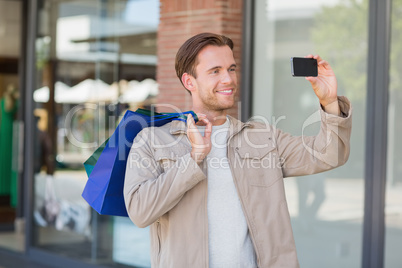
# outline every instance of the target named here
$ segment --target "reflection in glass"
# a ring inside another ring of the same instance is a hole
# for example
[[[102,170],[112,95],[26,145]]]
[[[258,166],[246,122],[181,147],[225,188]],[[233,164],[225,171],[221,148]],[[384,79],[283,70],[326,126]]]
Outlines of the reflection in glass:
[[[34,188],[35,199],[34,210],[34,246],[67,257],[109,266],[124,265],[146,267],[150,267],[148,228],[140,229],[134,226],[129,219],[99,215],[91,209],[81,196],[87,179],[83,164],[93,151],[111,135],[124,112],[128,109],[146,108],[153,104],[158,93],[158,87],[155,80],[156,66],[156,33],[159,20],[159,1],[154,0],[148,1],[57,1],[45,0],[40,7],[36,49],[37,85],[34,94],[36,126],[34,130],[38,143],[35,148],[37,163],[35,167]]]
[[[368,1],[337,0],[329,1],[283,1],[275,0],[271,1],[256,1],[255,14],[254,66],[253,89],[253,115],[261,115],[267,118],[279,128],[294,135],[301,135],[303,130],[305,135],[315,135],[319,128],[319,122],[303,129],[303,125],[308,117],[318,110],[319,102],[312,89],[310,83],[302,78],[291,77],[290,58],[318,54],[324,59],[329,61],[337,76],[338,86],[338,95],[346,95],[353,104],[353,128],[351,142],[352,147],[349,160],[346,165],[331,171],[316,175],[285,179],[286,194],[301,267],[359,267],[361,259],[362,229],[364,197],[364,186],[363,181],[366,95],[367,36]]]
[[[24,221],[21,198],[22,197],[20,180],[22,173],[22,162],[20,161],[22,157],[22,135],[21,106],[21,86],[19,83],[20,75],[19,71],[20,57],[20,52],[22,17],[21,13],[22,9],[22,1],[8,1],[0,0],[0,110],[0,248],[5,248],[9,250],[22,252],[25,248]]]
[[[402,100],[402,83],[401,79],[402,67],[402,51],[401,47],[402,37],[402,16],[401,12],[402,8],[402,1],[398,0],[392,0],[391,28],[391,40],[390,63],[389,76],[390,74],[389,95],[388,126],[388,143],[386,195],[385,220],[386,227],[385,234],[385,263],[384,267],[389,268],[395,268],[400,266],[402,261],[402,257],[399,250],[402,239],[402,163],[402,142],[398,137],[402,130],[402,122],[400,119],[402,115],[402,110],[400,104]]]

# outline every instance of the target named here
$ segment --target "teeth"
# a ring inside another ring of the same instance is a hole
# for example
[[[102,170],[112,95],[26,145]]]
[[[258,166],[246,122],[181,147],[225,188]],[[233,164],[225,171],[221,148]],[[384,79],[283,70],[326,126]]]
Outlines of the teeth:
[[[229,93],[233,91],[231,90],[222,90],[224,91],[219,91],[222,92]]]

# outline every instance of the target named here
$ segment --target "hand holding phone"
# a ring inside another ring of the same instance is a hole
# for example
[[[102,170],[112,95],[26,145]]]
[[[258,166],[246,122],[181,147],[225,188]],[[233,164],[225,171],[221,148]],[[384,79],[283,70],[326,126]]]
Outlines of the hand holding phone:
[[[322,59],[319,55],[314,55],[316,56],[310,54],[304,58],[299,58],[295,57],[291,59],[292,73],[293,76],[305,76],[305,79],[310,82],[314,91],[325,111],[332,114],[339,115],[339,111],[340,111],[337,98],[337,81],[334,72],[328,62]]]
[[[313,58],[292,57],[291,60],[291,68],[292,76],[297,77],[309,77],[309,76],[313,77],[317,77],[318,73],[317,60]]]

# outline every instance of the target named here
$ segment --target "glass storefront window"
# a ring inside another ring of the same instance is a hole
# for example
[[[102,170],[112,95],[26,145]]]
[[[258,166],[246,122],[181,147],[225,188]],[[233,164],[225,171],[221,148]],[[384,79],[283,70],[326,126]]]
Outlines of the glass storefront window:
[[[20,182],[22,169],[21,161],[22,153],[22,136],[20,114],[21,92],[19,82],[19,71],[21,43],[22,15],[22,1],[8,1],[0,0],[0,106],[0,214],[0,248],[6,248],[10,250],[22,252],[25,248],[25,242],[23,212],[21,198],[21,191],[22,187]]]
[[[150,267],[148,228],[142,229],[135,227],[128,218],[101,216],[90,207],[81,196],[87,179],[83,163],[99,145],[103,143],[113,132],[120,118],[127,109],[146,108],[153,104],[158,93],[158,86],[155,80],[156,72],[156,36],[159,19],[159,0],[127,1],[106,0],[92,1],[59,1],[45,0],[40,2],[38,30],[36,44],[37,85],[33,97],[35,105],[34,113],[37,123],[34,132],[38,141],[35,150],[34,196],[35,200],[33,215],[34,221],[34,247],[81,261],[111,266],[125,265],[140,267]]]
[[[351,153],[347,164],[334,170],[316,175],[285,179],[287,198],[300,263],[301,267],[359,267],[361,262],[362,235],[364,204],[364,166],[365,124],[368,33],[368,1],[336,0],[327,1],[257,0],[255,5],[254,16],[255,33],[254,50],[252,116],[265,116],[271,123],[277,123],[277,127],[294,135],[315,135],[319,128],[319,123],[311,124],[303,130],[303,125],[309,117],[318,110],[319,102],[312,89],[310,83],[303,78],[295,78],[291,76],[290,57],[301,57],[311,54],[318,54],[330,63],[337,76],[338,86],[338,95],[346,95],[353,104],[353,128],[351,140]]]
[[[402,70],[402,51],[401,47],[402,37],[402,1],[398,0],[392,0],[391,27],[391,42],[389,79],[389,99],[388,122],[388,142],[386,196],[385,219],[386,228],[385,233],[385,263],[384,267],[389,268],[395,268],[400,266],[402,261],[402,257],[398,249],[402,240],[402,154],[402,143],[397,134],[402,132],[402,122],[399,116],[402,116],[402,110],[399,104],[402,100],[402,82],[401,78]]]

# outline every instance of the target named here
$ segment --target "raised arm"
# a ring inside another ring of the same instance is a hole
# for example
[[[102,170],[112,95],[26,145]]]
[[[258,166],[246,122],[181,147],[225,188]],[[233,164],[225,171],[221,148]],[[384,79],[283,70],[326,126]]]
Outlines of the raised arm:
[[[276,145],[281,159],[283,172],[285,177],[292,176],[299,176],[313,174],[329,170],[342,165],[348,160],[350,149],[350,142],[352,119],[351,120],[352,111],[350,103],[346,97],[338,97],[337,101],[341,116],[326,113],[323,109],[320,109],[320,117],[311,123],[321,120],[321,125],[320,130],[317,136],[293,136],[278,130],[274,130]]]

